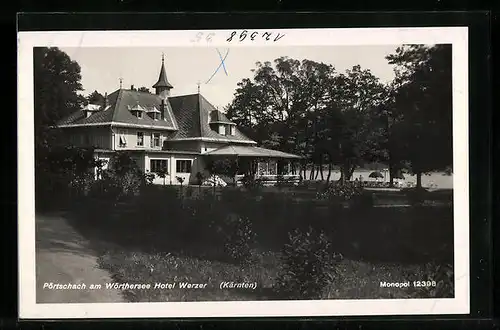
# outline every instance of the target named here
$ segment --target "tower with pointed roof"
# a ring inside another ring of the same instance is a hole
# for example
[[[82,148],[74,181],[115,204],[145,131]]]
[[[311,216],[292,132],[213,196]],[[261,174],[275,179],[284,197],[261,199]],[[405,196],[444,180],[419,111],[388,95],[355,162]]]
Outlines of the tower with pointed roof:
[[[169,82],[167,78],[164,61],[164,56],[162,53],[162,63],[158,80],[152,87],[155,88],[155,93],[163,99],[166,99],[169,95],[170,97],[170,91],[173,87]]]

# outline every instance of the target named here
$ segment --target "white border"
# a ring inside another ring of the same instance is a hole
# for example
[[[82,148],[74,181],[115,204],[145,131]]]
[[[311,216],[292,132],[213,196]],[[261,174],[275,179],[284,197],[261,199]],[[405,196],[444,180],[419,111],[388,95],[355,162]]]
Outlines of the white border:
[[[225,40],[232,30],[178,31],[144,31],[22,32],[18,33],[18,177],[19,193],[19,317],[25,319],[72,318],[202,317],[312,316],[402,315],[421,314],[469,314],[469,249],[468,138],[468,31],[466,27],[434,28],[299,29],[287,30],[273,30],[269,32],[285,34],[278,42],[267,41],[262,38],[229,43]],[[34,183],[33,80],[33,46],[81,47],[153,47],[218,46],[235,47],[270,46],[367,45],[411,44],[409,43],[426,44],[451,43],[453,47],[453,83],[454,213],[455,299],[363,300],[220,302],[119,303],[71,304],[36,304],[35,267]],[[191,42],[198,32],[215,34],[210,43],[203,39],[197,43]],[[252,30],[263,33],[268,30]]]

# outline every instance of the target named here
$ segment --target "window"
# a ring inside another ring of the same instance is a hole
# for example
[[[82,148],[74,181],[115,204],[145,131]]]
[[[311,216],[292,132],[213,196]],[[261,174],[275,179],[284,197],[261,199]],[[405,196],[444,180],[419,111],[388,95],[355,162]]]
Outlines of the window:
[[[141,111],[137,111],[137,117],[138,119],[142,119],[142,112]]]
[[[121,131],[119,131],[118,134],[119,147],[126,147],[127,143],[126,139],[126,135],[125,132]]]
[[[234,136],[235,134],[235,125],[230,125],[230,135]]]
[[[152,133],[151,136],[151,147],[155,148],[159,148],[160,146],[160,134],[158,133]]]
[[[230,125],[224,125],[224,135],[230,135]]]
[[[144,146],[144,133],[142,132],[137,132],[137,146]]]
[[[191,160],[177,160],[176,163],[176,172],[179,173],[191,173]]]
[[[151,159],[150,162],[150,172],[153,173],[157,173],[161,172],[162,169],[165,169],[167,175],[169,173],[168,168],[168,160],[166,159]]]

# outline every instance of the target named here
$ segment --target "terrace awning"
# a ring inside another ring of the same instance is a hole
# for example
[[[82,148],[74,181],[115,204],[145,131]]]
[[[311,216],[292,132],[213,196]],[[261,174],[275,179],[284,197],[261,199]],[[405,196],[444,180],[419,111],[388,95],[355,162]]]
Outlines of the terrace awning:
[[[203,155],[216,156],[226,156],[249,157],[277,158],[298,159],[303,158],[300,156],[283,152],[259,147],[251,146],[227,145],[206,153]]]

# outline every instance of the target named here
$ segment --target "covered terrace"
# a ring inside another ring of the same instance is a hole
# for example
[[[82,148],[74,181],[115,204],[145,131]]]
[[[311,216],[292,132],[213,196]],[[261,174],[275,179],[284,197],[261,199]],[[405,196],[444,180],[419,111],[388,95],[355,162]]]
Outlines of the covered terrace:
[[[245,176],[249,176],[256,180],[261,181],[266,184],[275,184],[280,179],[286,182],[296,182],[300,181],[300,176],[296,170],[295,164],[303,158],[301,156],[270,149],[254,146],[232,145],[227,145],[203,154],[210,160],[230,160],[234,165],[234,182],[239,185]]]

